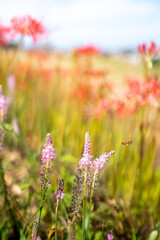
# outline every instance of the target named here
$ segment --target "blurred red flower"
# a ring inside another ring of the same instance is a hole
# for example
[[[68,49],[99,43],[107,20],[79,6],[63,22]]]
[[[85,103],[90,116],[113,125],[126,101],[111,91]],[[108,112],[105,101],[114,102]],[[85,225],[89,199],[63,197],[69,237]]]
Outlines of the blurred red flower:
[[[5,45],[9,43],[12,39],[10,37],[10,31],[11,31],[10,27],[5,27],[7,26],[0,25],[0,45]]]
[[[152,41],[151,40],[149,47],[148,45],[148,49],[145,43],[142,44],[137,46],[138,51],[142,56],[147,55],[148,55],[153,58],[154,57],[160,52],[160,48],[156,48],[156,44]]]
[[[27,35],[32,37],[33,41],[36,42],[38,38],[46,33],[46,31],[44,27],[41,22],[34,19],[29,16],[25,16],[23,17],[15,17],[11,19],[12,30],[13,30],[15,34]]]
[[[126,92],[119,94],[116,90],[112,90],[112,94],[114,94],[111,99],[106,99],[103,97],[100,101],[98,105],[95,109],[90,112],[98,117],[101,116],[102,113],[107,112],[113,116],[118,114],[120,118],[122,118],[128,115],[133,114],[137,112],[141,106],[147,104],[153,107],[153,108],[160,109],[160,84],[156,78],[152,78],[154,79],[148,79],[148,81],[133,80],[129,80],[128,85],[129,89]]]
[[[87,45],[89,46],[84,46],[80,47],[75,50],[75,53],[79,54],[84,55],[96,54],[96,55],[100,53],[101,52],[100,49],[92,45]]]
[[[160,88],[160,85],[157,79],[148,79],[148,81],[131,80],[129,83],[129,90],[126,94],[127,99],[129,100],[134,99],[134,100],[139,106],[143,105],[147,103],[151,104],[154,107],[159,107]]]
[[[107,75],[109,71],[105,70],[86,70],[85,73],[86,75],[94,78],[103,78]]]
[[[98,116],[102,114],[102,113],[108,111],[106,112],[111,113],[112,116],[117,113],[121,117],[119,118],[123,118],[128,112],[127,106],[126,105],[125,100],[117,99],[112,99],[107,101],[107,100],[102,99],[98,107],[94,110],[94,114]]]

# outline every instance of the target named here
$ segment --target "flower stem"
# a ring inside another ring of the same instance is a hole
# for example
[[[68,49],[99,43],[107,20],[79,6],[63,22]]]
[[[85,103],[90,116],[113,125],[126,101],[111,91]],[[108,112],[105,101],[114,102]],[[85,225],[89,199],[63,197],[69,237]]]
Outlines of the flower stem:
[[[24,235],[24,231],[25,231],[27,225],[31,220],[40,210],[43,206],[47,199],[50,193],[51,189],[50,187],[50,190],[49,190],[47,195],[43,202],[34,214],[28,219],[23,228],[22,233],[22,237]],[[37,231],[38,233],[38,230]]]
[[[39,213],[37,225],[37,234],[38,232],[38,231],[40,223],[41,215],[43,206],[42,204],[39,210]]]
[[[91,210],[92,204],[93,195],[94,189],[95,179],[95,175],[94,175],[92,184],[91,189],[91,193],[89,207],[88,219],[86,229],[86,237],[87,239],[89,225],[90,221]]]
[[[6,183],[4,177],[4,171],[2,162],[1,151],[0,153],[0,180],[2,187],[4,195],[5,209],[11,221],[12,226],[17,237],[18,239],[20,236],[20,230],[19,230],[21,227],[16,215],[13,208],[10,206],[12,206],[8,196],[8,193]]]
[[[84,184],[83,200],[83,208],[82,212],[83,210],[82,215],[82,239],[85,240],[85,236],[86,238],[85,233],[85,217],[86,203],[86,184],[87,174],[85,170]]]
[[[37,234],[38,232],[38,231],[40,223],[41,216],[43,205],[43,201],[44,203],[46,193],[47,179],[48,168],[48,164],[49,160],[48,159],[47,164],[45,171],[44,185],[45,187],[43,191],[42,200],[42,205],[40,207],[38,220],[37,225]]]
[[[64,208],[64,211],[66,216],[67,222],[69,219],[68,214],[66,208],[66,204],[63,198],[62,200]]]
[[[57,199],[56,213],[55,226],[55,240],[57,240],[57,232],[58,218],[58,209],[59,203],[59,199]]]
[[[143,63],[144,67],[144,80],[147,81],[148,79],[148,67],[146,62]]]

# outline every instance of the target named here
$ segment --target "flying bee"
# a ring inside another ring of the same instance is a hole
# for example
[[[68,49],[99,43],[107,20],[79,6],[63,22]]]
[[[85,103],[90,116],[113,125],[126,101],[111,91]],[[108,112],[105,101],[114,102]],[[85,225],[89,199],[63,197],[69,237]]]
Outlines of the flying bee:
[[[131,144],[132,144],[132,140],[124,140],[122,143],[122,144],[127,146]]]

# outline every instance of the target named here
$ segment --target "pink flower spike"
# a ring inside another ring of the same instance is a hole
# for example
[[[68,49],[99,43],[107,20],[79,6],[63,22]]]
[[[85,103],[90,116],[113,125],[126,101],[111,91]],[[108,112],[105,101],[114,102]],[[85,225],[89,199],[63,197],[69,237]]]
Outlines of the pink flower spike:
[[[65,195],[63,192],[64,190],[64,180],[62,179],[59,180],[59,185],[55,193],[54,194],[54,195],[58,201],[58,199],[63,199]]]
[[[115,153],[115,151],[110,151],[112,152],[106,153],[108,154],[104,153],[99,156],[99,158],[97,158],[92,162],[92,166],[94,170],[95,171],[99,174],[103,169],[104,168],[104,164],[107,164],[108,158],[112,156],[111,155]]]
[[[65,194],[57,189],[55,193],[54,192],[54,196],[57,198],[55,199],[63,199],[65,195]]]
[[[85,141],[84,152],[83,156],[91,154],[90,153],[90,147],[91,143],[90,145],[90,139],[89,132],[86,132],[85,135]]]
[[[46,139],[46,143],[44,145],[44,149],[42,149],[42,161],[43,165],[41,169],[41,179],[40,177],[42,193],[45,195],[48,188],[48,186],[51,182],[52,171],[54,167],[53,163],[55,160],[55,153],[54,155],[55,149],[53,147],[52,139],[51,134],[48,133]]]
[[[54,155],[55,149],[53,148],[52,137],[51,139],[51,134],[48,133],[46,139],[46,144],[45,142],[44,147],[46,148],[42,149],[42,163],[44,164],[48,162],[53,162],[55,159],[55,153]]]
[[[85,140],[84,151],[83,156],[80,161],[79,164],[81,169],[85,169],[88,165],[88,168],[91,164],[92,155],[91,157],[90,153],[90,139],[89,132],[86,132],[85,136]]]
[[[0,84],[0,121],[4,121],[6,117],[7,113],[7,102],[5,96],[4,97],[2,87]]]

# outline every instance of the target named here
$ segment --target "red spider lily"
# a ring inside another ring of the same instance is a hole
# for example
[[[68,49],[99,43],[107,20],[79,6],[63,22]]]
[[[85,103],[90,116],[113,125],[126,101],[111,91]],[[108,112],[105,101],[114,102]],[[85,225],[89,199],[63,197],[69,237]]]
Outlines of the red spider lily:
[[[54,72],[55,74],[54,69],[46,68],[42,67],[44,68],[41,68],[39,71],[40,77],[43,81],[44,84],[49,85],[50,85],[53,80]]]
[[[105,77],[108,73],[108,71],[104,70],[86,70],[85,73],[87,75],[94,78],[101,78]]]
[[[160,51],[160,48],[156,48],[156,44],[152,41],[151,41],[149,46],[148,49],[145,43],[144,43],[140,45],[139,44],[137,48],[139,53],[143,56],[148,55],[152,58],[156,56]]]
[[[137,105],[141,106],[147,103],[151,104],[154,107],[159,107],[159,103],[158,101],[160,97],[160,85],[157,79],[149,79],[147,82],[145,81],[131,80],[129,83],[129,90],[126,94],[126,96],[130,102],[133,99]]]
[[[83,103],[85,103],[90,100],[90,101],[96,98],[94,91],[94,89],[93,89],[91,84],[87,83],[79,83],[71,93],[71,95],[73,98],[77,98],[79,100]]]
[[[113,116],[117,113],[121,119],[122,118],[128,115],[136,113],[142,105],[146,104],[150,105],[154,108],[160,109],[160,102],[159,104],[160,96],[160,85],[157,79],[149,79],[148,82],[144,81],[134,80],[130,80],[129,83],[129,89],[128,91],[121,94],[117,94],[116,96],[117,98],[115,99],[107,100],[103,98],[100,102],[97,108],[92,111],[92,115],[93,114],[99,117],[102,113],[107,112],[111,114]],[[117,91],[112,90],[114,91],[111,92],[116,94]]]
[[[75,51],[76,54],[85,55],[89,55],[94,54],[98,55],[100,53],[100,49],[99,49],[96,47],[92,45],[87,45],[89,46],[85,46],[77,48]]]
[[[10,31],[11,31],[10,27],[8,27],[0,25],[0,45],[5,45],[9,43],[12,39],[10,35]]]
[[[42,51],[29,50],[28,53],[29,55],[42,60],[46,60],[50,57],[49,56],[46,52]]]
[[[126,115],[128,114],[128,110],[126,104],[127,103],[123,100],[119,99],[113,99],[106,101],[108,100],[102,99],[99,105],[94,111],[93,113],[98,117],[104,112],[107,112],[111,114],[112,116],[116,114],[117,113],[119,114],[120,118],[122,118]]]
[[[160,97],[160,85],[157,79],[149,79],[148,82],[141,81],[137,80],[131,80],[129,83],[129,90],[127,94],[125,95],[128,97],[130,97],[138,95],[144,95],[151,94],[156,98]]]
[[[13,30],[15,34],[27,35],[32,37],[33,41],[36,42],[38,38],[46,33],[46,31],[41,22],[34,19],[29,16],[26,16],[22,17],[15,17],[11,19],[12,30]]]

